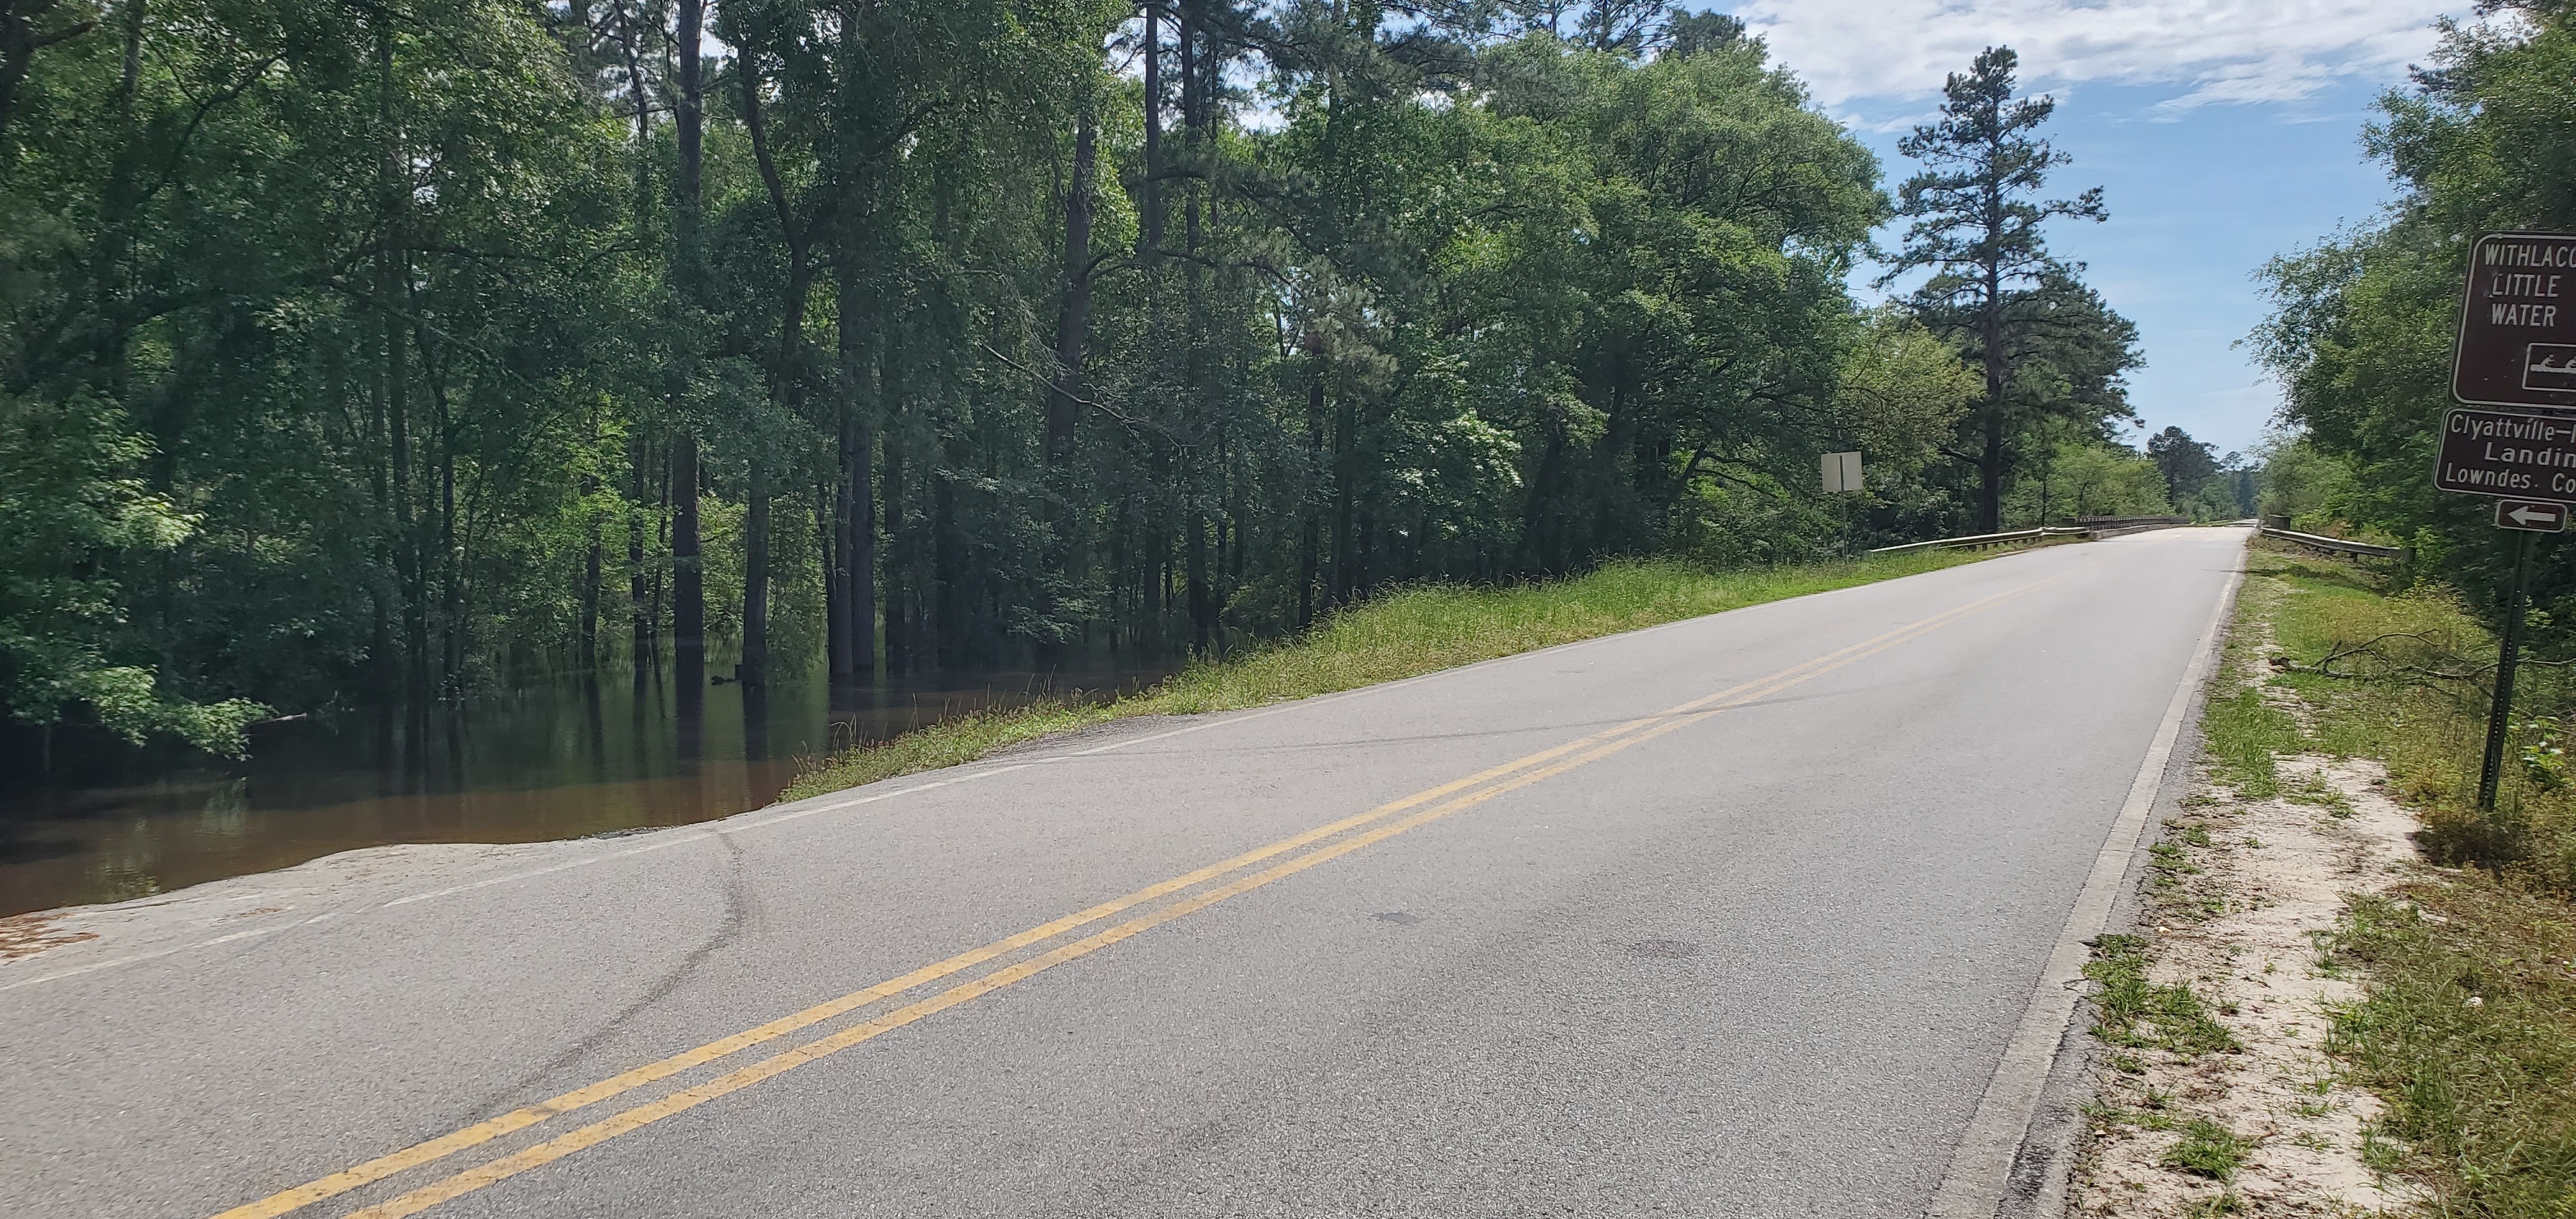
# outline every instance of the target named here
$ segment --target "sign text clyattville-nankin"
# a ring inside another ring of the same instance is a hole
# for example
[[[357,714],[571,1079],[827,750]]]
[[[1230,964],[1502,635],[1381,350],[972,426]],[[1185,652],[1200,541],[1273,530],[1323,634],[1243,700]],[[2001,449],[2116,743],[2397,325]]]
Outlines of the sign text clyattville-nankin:
[[[2454,408],[2446,416],[2435,481],[2437,489],[2474,494],[2576,503],[2576,417],[2541,416],[2511,412]]]

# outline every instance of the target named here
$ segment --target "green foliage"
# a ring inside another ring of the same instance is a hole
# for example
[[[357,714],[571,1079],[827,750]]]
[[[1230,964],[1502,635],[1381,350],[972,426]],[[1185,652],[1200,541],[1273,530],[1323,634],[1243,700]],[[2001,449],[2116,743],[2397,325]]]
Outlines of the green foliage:
[[[2347,461],[2321,449],[2304,434],[2274,433],[2257,449],[2259,510],[2263,515],[2287,517],[2294,528],[2312,532],[2330,531],[2353,491],[2354,479]]]
[[[2218,457],[2212,446],[2195,439],[2178,426],[2169,426],[2161,432],[2149,437],[2145,446],[2146,454],[2158,467],[2173,502],[2178,505],[2193,502],[2221,473]]]
[[[71,707],[85,708],[100,725],[132,741],[163,733],[216,752],[239,753],[242,728],[267,710],[248,701],[191,702],[162,694],[152,669],[116,660],[122,591],[108,573],[125,557],[169,552],[186,540],[196,522],[125,474],[146,449],[115,407],[84,392],[61,404],[0,393],[0,690],[6,690],[11,714],[28,723],[53,724]]]
[[[2155,463],[2130,448],[2083,435],[2071,441],[2051,444],[2041,452],[2035,466],[2014,488],[2006,501],[2014,519],[2067,523],[2081,518],[2162,515],[2171,510],[2166,484]]]
[[[1517,581],[1673,553],[1725,564],[1811,563],[1961,518],[1944,456],[1985,388],[1938,320],[1855,307],[1845,280],[1889,210],[1876,162],[1737,21],[1636,0],[1544,22],[1514,7],[1185,2],[1152,10],[1081,0],[716,5],[711,30],[682,28],[690,7],[465,1],[356,11],[255,0],[60,0],[8,53],[0,111],[0,392],[12,414],[8,457],[82,522],[20,496],[28,558],[11,566],[0,691],[18,721],[82,720],[233,749],[252,700],[296,710],[362,699],[433,699],[697,650],[782,676],[1050,663],[1082,645],[1152,656],[1241,654],[1394,588]],[[1854,446],[1874,469],[1870,494],[1829,501],[1815,482],[1818,454]],[[2029,307],[2107,326],[2098,303],[2058,267]],[[2083,398],[2088,374],[2059,359],[2044,396]]]
[[[1841,360],[1834,399],[1840,425],[1880,471],[1898,475],[1914,473],[1939,459],[1941,446],[1983,392],[1983,381],[1953,348],[1901,307],[1889,304],[1871,313],[1863,330]]]

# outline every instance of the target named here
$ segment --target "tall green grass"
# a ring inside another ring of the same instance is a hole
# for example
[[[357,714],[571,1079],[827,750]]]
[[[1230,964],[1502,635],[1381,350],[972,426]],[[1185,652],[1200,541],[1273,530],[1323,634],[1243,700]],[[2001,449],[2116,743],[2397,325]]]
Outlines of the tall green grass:
[[[1612,563],[1583,576],[1536,584],[1492,587],[1421,585],[1391,591],[1344,609],[1302,636],[1238,657],[1195,663],[1151,689],[1102,705],[1047,703],[979,713],[821,759],[799,776],[781,798],[792,801],[910,773],[969,762],[1005,747],[1116,718],[1228,711],[1352,689],[1543,648],[1767,602],[1975,562],[1996,552],[1933,551],[1820,564],[1715,572],[1671,560]]]

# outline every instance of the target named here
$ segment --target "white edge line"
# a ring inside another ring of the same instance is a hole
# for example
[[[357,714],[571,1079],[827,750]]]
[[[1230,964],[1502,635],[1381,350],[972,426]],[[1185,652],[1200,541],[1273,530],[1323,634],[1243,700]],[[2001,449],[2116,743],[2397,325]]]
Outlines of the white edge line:
[[[2224,587],[2122,806],[2064,925],[2022,1017],[1977,1106],[1928,1211],[1929,1219],[1993,1219],[2003,1199],[2012,1166],[2036,1115],[2057,1050],[2072,1019],[2091,940],[2103,933],[2162,790],[2163,776],[2180,739],[2187,714],[2216,657],[2216,643],[2246,571],[2241,551],[2236,569]]]

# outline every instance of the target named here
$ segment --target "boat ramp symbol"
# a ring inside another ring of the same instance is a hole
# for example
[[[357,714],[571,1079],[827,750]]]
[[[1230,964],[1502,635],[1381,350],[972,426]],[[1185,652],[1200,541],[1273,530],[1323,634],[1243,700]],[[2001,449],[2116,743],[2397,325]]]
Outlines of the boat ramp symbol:
[[[2527,389],[2554,390],[2576,390],[2576,345],[2535,343],[2529,345],[2524,369],[2523,386]]]

